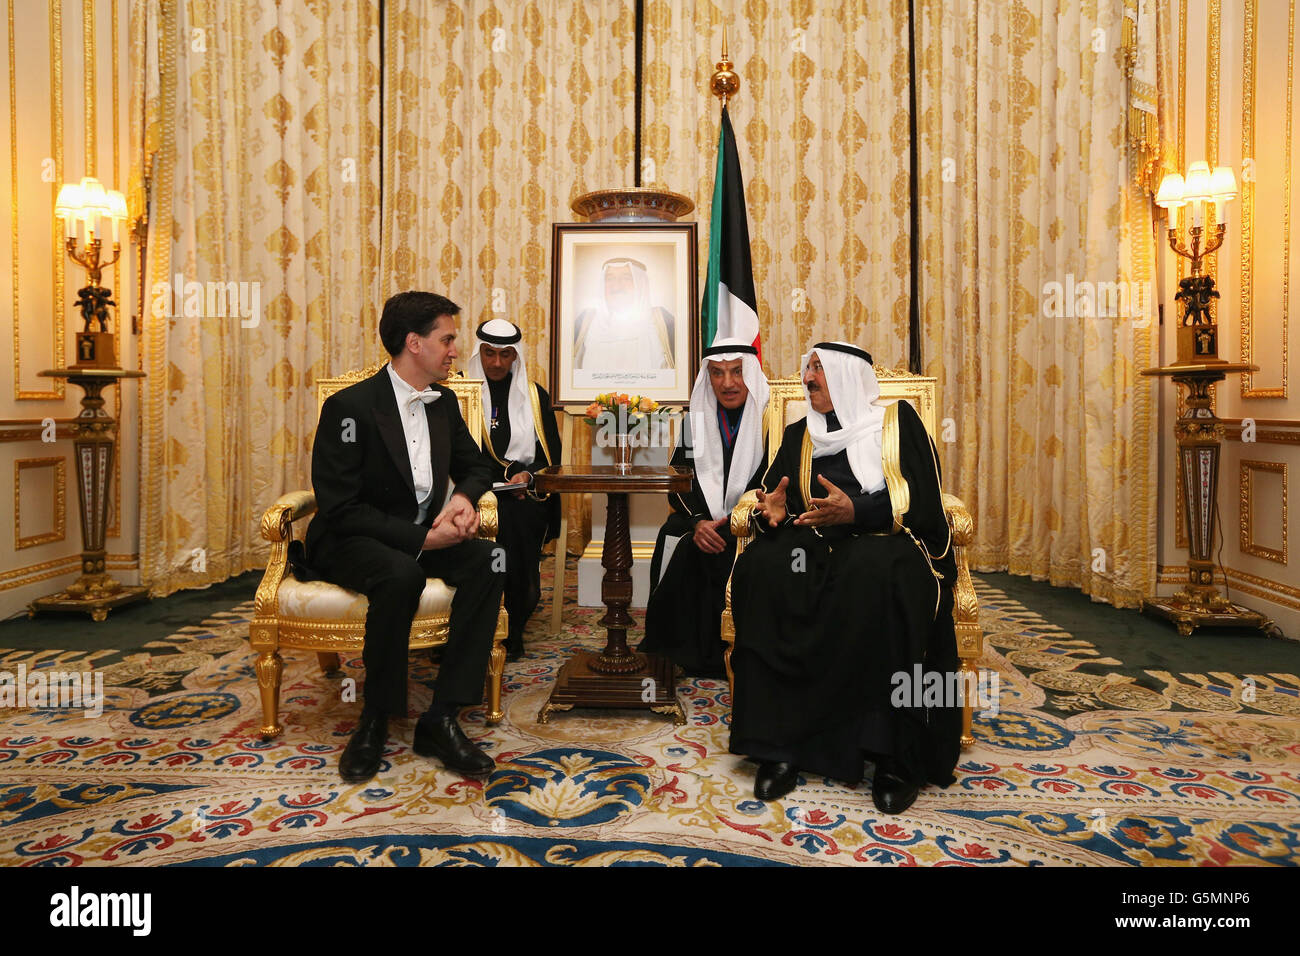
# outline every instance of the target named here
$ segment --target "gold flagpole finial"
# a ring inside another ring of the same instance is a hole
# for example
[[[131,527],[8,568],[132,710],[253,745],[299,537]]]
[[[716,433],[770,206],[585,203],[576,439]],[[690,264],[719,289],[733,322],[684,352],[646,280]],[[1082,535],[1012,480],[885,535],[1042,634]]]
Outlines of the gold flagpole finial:
[[[734,64],[729,60],[726,27],[725,21],[723,27],[722,58],[716,64],[716,69],[712,76],[710,86],[711,92],[720,99],[722,106],[726,107],[728,100],[738,92],[740,85],[739,77],[732,68]]]

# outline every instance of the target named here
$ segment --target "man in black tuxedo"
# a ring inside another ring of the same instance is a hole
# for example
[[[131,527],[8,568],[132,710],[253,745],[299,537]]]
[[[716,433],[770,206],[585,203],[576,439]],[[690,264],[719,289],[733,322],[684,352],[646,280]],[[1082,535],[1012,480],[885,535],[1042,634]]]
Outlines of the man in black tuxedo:
[[[374,376],[333,394],[323,403],[312,456],[312,478],[318,509],[305,537],[308,561],[323,579],[365,595],[369,602],[363,660],[366,672],[363,710],[358,725],[340,759],[340,774],[346,782],[364,782],[380,769],[389,717],[406,717],[409,633],[428,576],[439,577],[456,590],[451,606],[449,640],[443,651],[431,708],[417,722],[413,749],[464,773],[487,773],[495,762],[465,737],[456,720],[460,708],[480,701],[505,580],[492,542],[474,537],[479,524],[475,503],[491,486],[491,469],[460,414],[455,395],[442,385],[457,354],[455,346],[457,304],[429,292],[402,292],[386,301],[379,325],[380,337],[392,360]],[[450,477],[455,492],[443,505]]]

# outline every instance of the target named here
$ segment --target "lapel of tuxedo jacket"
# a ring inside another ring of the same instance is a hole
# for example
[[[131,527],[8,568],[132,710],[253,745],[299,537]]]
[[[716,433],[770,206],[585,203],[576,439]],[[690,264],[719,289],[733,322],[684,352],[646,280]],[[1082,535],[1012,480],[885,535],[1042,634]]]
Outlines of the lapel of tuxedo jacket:
[[[372,379],[375,392],[371,406],[377,429],[387,449],[411,496],[416,497],[412,471],[399,411],[386,365]]]

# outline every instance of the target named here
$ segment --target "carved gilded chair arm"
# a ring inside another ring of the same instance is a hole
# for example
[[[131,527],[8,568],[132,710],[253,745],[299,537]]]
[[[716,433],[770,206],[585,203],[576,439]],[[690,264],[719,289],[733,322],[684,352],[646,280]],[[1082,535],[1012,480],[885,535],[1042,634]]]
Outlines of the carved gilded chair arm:
[[[969,660],[977,660],[982,654],[982,632],[979,627],[978,600],[969,571],[967,549],[974,541],[974,523],[972,517],[962,501],[954,495],[943,494],[943,502],[946,515],[953,535],[954,555],[957,567],[957,578],[954,589],[954,605],[953,612],[958,642],[959,657]]]
[[[264,539],[274,542],[287,541],[292,538],[292,523],[300,518],[312,515],[316,510],[316,501],[313,493],[309,491],[295,491],[284,494],[264,513],[261,524],[261,534]]]
[[[293,537],[293,523],[297,520],[314,514],[316,510],[316,501],[313,493],[308,491],[297,491],[284,494],[264,513],[260,528],[261,536],[272,543],[271,551],[263,578],[258,587],[255,597],[255,619],[273,618],[276,613],[278,591],[287,571],[288,546]]]
[[[749,490],[744,493],[732,510],[730,518],[730,528],[732,535],[740,541],[748,541],[752,536],[752,529],[751,520],[753,512],[759,505],[756,490]]]
[[[484,493],[480,498],[477,505],[480,519],[480,524],[477,537],[490,540],[495,540],[497,535],[499,522],[498,513],[498,505],[496,495],[490,491]]]
[[[973,519],[963,501],[954,495],[943,493],[942,500],[948,522],[952,531],[955,544],[960,547],[967,547],[973,543],[974,531],[974,524]]]
[[[731,512],[730,529],[737,542],[736,558],[742,553],[745,546],[753,538],[752,515],[759,502],[755,490],[749,490],[744,493]],[[721,637],[728,647],[724,653],[724,660],[728,675],[728,680],[732,682],[732,672],[730,660],[731,651],[730,646],[734,644],[735,638],[734,620],[732,614],[731,578],[729,574],[724,593],[724,607],[721,619]]]

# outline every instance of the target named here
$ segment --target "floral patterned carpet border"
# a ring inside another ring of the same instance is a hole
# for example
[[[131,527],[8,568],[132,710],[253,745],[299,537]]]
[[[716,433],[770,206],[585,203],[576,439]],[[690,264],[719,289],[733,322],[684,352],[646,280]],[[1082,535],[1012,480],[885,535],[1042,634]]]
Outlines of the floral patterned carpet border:
[[[335,770],[360,705],[343,701],[345,682],[324,676],[311,653],[286,652],[282,705],[283,737],[266,743],[256,735],[261,713],[247,640],[249,603],[134,652],[0,651],[0,672],[95,669],[105,677],[104,713],[94,719],[68,709],[0,710],[0,864],[27,866],[135,865],[582,866],[629,865],[1298,865],[1300,859],[1300,683],[1294,675],[1168,675],[1163,693],[1144,687],[1050,622],[977,579],[987,650],[982,666],[999,672],[1000,709],[976,719],[976,745],[964,753],[951,788],[927,788],[907,813],[889,818],[873,810],[867,783],[855,789],[811,775],[786,800],[765,804],[752,798],[754,765],[727,753],[729,697],[725,681],[682,680],[677,688],[689,722],[680,728],[658,714],[577,710],[535,720],[561,665],[579,647],[600,647],[599,609],[570,609],[562,637],[544,637],[542,612],[534,618],[525,660],[507,666],[506,718],[490,728],[480,707],[464,712],[466,731],[496,758],[498,769],[485,780],[469,780],[411,752],[414,719],[392,722],[384,767],[367,785],[344,785]],[[424,657],[412,657],[412,715],[427,706],[434,670]],[[344,678],[361,679],[360,661],[344,661]]]

